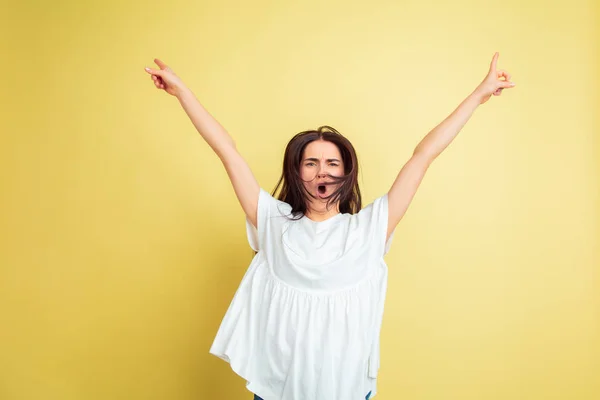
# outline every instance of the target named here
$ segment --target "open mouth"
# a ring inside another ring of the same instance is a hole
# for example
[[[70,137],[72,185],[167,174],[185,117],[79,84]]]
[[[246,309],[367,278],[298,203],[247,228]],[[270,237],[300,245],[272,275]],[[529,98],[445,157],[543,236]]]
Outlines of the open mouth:
[[[322,184],[317,186],[317,196],[322,199],[323,199],[327,198],[330,194],[330,192],[329,188],[327,184]]]

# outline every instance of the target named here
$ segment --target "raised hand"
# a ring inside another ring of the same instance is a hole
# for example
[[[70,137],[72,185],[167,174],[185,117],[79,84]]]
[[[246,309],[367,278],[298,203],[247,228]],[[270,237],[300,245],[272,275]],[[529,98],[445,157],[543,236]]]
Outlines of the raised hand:
[[[497,70],[497,62],[499,54],[497,51],[493,57],[488,74],[475,90],[475,92],[480,99],[480,105],[488,101],[492,95],[496,96],[500,96],[503,89],[512,88],[516,84],[510,81],[511,76],[506,70]]]
[[[169,95],[177,96],[185,87],[185,86],[179,77],[174,73],[172,69],[159,59],[154,59],[154,62],[158,65],[160,69],[145,68],[146,72],[150,74],[155,86],[159,89],[165,90]]]

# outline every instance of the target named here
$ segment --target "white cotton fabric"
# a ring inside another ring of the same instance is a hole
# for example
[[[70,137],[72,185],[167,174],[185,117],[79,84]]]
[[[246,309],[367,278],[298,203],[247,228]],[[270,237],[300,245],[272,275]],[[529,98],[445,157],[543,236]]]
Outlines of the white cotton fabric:
[[[257,251],[223,319],[209,352],[228,362],[233,370],[247,381],[247,389],[266,400],[313,400],[318,398],[336,400],[363,400],[369,391],[375,396],[380,353],[379,341],[387,282],[387,267],[382,257],[388,252],[393,236],[385,243],[388,213],[387,194],[379,198],[356,214],[338,214],[322,222],[316,222],[304,217],[295,221],[291,220],[291,205],[274,198],[261,188],[258,202],[257,229],[246,219],[247,236],[250,246]]]

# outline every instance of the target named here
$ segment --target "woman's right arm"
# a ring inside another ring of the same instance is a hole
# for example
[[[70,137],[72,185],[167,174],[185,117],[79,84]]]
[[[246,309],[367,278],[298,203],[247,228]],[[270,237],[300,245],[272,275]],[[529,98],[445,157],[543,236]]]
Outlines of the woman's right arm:
[[[196,129],[221,160],[230,179],[237,197],[247,217],[253,225],[257,227],[257,210],[260,187],[249,166],[237,150],[234,140],[223,127],[201,104],[190,89],[185,86],[169,67],[159,60],[155,59],[161,70],[146,68],[146,72],[150,73],[156,87],[164,90],[177,98]]]

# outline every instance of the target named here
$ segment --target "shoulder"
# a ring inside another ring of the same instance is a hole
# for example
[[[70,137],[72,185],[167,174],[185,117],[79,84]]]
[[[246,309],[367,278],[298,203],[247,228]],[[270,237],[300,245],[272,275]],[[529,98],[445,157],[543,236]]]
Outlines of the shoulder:
[[[368,220],[387,212],[387,208],[388,196],[386,192],[385,194],[375,199],[370,203],[366,206],[362,208],[359,212],[353,215],[354,218],[361,220]]]
[[[268,192],[261,187],[259,198],[259,207],[265,211],[267,211],[269,215],[274,216],[283,215],[290,215],[292,211],[291,205],[274,197]]]

